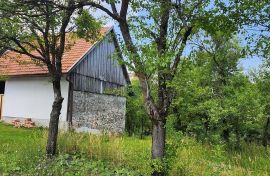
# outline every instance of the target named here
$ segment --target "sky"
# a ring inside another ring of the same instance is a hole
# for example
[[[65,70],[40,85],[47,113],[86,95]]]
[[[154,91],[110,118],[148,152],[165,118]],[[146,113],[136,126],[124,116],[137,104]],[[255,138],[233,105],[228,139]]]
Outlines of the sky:
[[[242,59],[239,64],[240,67],[243,67],[244,72],[248,72],[254,69],[256,69],[260,67],[263,63],[261,59],[259,57],[255,56],[251,57],[245,59]]]

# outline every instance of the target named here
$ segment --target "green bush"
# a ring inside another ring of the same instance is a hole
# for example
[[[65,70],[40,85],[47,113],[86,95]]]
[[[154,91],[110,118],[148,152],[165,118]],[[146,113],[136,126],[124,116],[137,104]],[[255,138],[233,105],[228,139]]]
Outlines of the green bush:
[[[129,87],[127,91],[127,97],[126,120],[125,129],[129,136],[133,135],[137,135],[141,136],[141,139],[144,135],[148,135],[151,134],[151,123],[148,116],[144,105],[144,101],[139,82],[138,80],[134,79],[132,82],[132,87]]]

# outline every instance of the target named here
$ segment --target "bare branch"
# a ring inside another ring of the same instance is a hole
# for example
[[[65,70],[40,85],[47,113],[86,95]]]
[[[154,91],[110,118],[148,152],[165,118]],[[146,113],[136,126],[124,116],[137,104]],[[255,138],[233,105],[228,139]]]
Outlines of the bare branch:
[[[19,43],[27,45],[32,49],[37,51],[40,55],[44,57],[43,53],[42,52],[38,47],[34,45],[29,42],[25,41],[22,41]]]
[[[117,11],[115,3],[111,2],[111,4],[110,2],[113,13],[114,14],[118,16],[119,16],[118,12]]]
[[[119,21],[120,19],[118,15],[116,14],[115,14],[108,9],[101,5],[97,3],[91,1],[85,0],[81,0],[76,4],[71,5],[73,6],[68,7],[64,5],[56,3],[55,1],[47,1],[51,4],[56,5],[54,6],[58,7],[62,9],[74,8],[75,9],[81,8],[85,6],[90,6],[101,10],[105,12],[106,13],[115,20]]]
[[[35,59],[45,62],[43,63],[47,63],[43,57],[35,55],[27,51],[26,48],[25,48],[18,42],[13,41],[17,44],[16,45],[20,48],[20,50],[15,48],[13,48],[9,46],[0,46],[3,47],[8,50],[16,52],[20,54],[23,54],[28,56],[34,59]]]
[[[42,55],[44,58],[45,49],[42,41],[40,37],[33,28],[30,28],[30,29],[34,36],[37,41],[42,53],[43,53]]]

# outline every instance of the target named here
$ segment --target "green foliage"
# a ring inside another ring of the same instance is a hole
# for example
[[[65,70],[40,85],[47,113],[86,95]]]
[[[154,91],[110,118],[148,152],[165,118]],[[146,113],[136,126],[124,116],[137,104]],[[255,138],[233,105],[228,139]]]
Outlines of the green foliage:
[[[53,61],[57,59],[61,60],[64,50],[69,48],[72,42],[67,43],[63,38],[68,33],[76,32],[78,36],[87,40],[95,41],[100,38],[100,29],[102,24],[101,21],[95,19],[88,10],[82,10],[72,1],[60,1],[52,3],[41,1],[8,1],[0,0],[0,4],[1,8],[0,13],[0,23],[1,27],[0,32],[0,50],[10,50],[20,54],[24,54],[29,56],[36,63],[52,64],[54,65]],[[15,60],[19,58],[11,58]]]
[[[231,19],[233,19],[240,29],[239,32],[245,37],[245,41],[252,54],[255,54],[265,59],[268,64],[270,60],[269,53],[270,55],[270,19],[269,15],[270,11],[270,4],[269,0],[252,1],[248,0],[241,0],[239,1],[229,1],[228,5],[224,7],[224,8]]]
[[[8,76],[4,75],[0,75],[0,81],[4,81],[8,79]]]
[[[261,103],[264,109],[265,114],[266,113],[269,113],[269,109],[268,107],[270,106],[270,102],[268,101],[270,97],[270,94],[268,90],[270,85],[270,74],[269,70],[265,69],[261,69],[261,71],[255,75],[254,74],[254,78],[253,78],[256,83],[257,89],[258,87]]]
[[[176,98],[174,99],[171,113],[176,119],[175,124],[176,129],[183,132],[188,135],[195,136],[197,140],[213,143],[229,142],[231,146],[239,148],[241,140],[252,141],[256,141],[260,138],[262,111],[259,96],[258,98],[259,91],[254,83],[251,82],[248,77],[241,72],[237,67],[238,61],[243,56],[242,49],[234,38],[224,37],[221,32],[216,32],[216,35],[208,36],[204,40],[197,43],[198,50],[192,53],[189,58],[183,59],[180,66],[179,75],[181,76],[175,78],[171,85],[177,94]]]
[[[133,36],[125,36],[127,46],[123,48],[123,54],[127,56],[125,61],[148,85],[146,86],[148,97],[143,97],[138,80],[133,81],[132,91],[128,92],[127,100],[126,127],[129,136],[148,133],[151,131],[150,122],[144,106],[143,98],[152,99],[158,110],[170,111],[169,118],[167,125],[166,158],[159,160],[151,160],[149,148],[151,144],[148,137],[142,140],[132,137],[120,137],[104,135],[98,136],[94,135],[71,133],[60,133],[58,148],[59,155],[51,160],[42,157],[46,139],[46,130],[40,131],[21,129],[16,129],[0,124],[0,135],[4,136],[0,141],[0,146],[2,150],[0,154],[0,174],[23,175],[53,175],[149,175],[154,171],[166,170],[169,175],[270,175],[268,150],[257,144],[263,139],[269,139],[269,126],[266,122],[270,115],[269,94],[269,71],[265,70],[254,77],[252,81],[238,67],[238,63],[241,58],[246,56],[246,48],[242,48],[233,34],[244,25],[252,26],[260,26],[259,32],[249,36],[249,45],[255,41],[252,36],[257,36],[255,45],[247,47],[254,53],[261,54],[264,58],[269,58],[269,0],[264,0],[259,2],[247,0],[225,2],[221,1],[210,1],[188,0],[181,3],[170,3],[139,0],[130,2],[135,15],[130,15],[127,24]],[[16,1],[8,3],[0,0],[1,7],[7,11],[8,15],[0,12],[1,17],[0,24],[0,49],[12,47],[18,49],[16,41],[24,42],[26,51],[36,50],[31,44],[38,41],[40,45],[45,45],[45,39],[36,34],[45,29],[48,21],[43,15],[36,15],[38,7],[20,3]],[[78,12],[78,17],[72,19],[77,27],[69,30],[75,29],[79,37],[94,39],[99,37],[98,33],[101,23],[95,20],[86,9]],[[63,12],[53,11],[49,15],[50,31],[55,34],[59,33],[59,24],[67,17]],[[16,9],[36,16],[26,21],[15,14]],[[191,53],[187,58],[182,55],[187,43],[193,47]],[[171,96],[174,97],[171,108],[162,106]],[[173,66],[175,61],[180,58],[180,67],[175,75]],[[49,35],[48,39],[57,45],[58,38],[54,35]],[[106,93],[121,94],[114,90],[105,90]],[[161,24],[165,17],[169,17],[166,25]],[[159,93],[163,95],[164,101],[159,102]],[[169,6],[169,14],[162,15]],[[135,39],[132,44],[130,38]],[[165,29],[167,33],[161,30]]]
[[[26,129],[20,129],[14,128],[10,125],[0,123],[0,130],[1,134],[0,141],[1,152],[0,153],[0,175],[5,173],[9,173],[13,175],[18,172],[24,171],[30,168],[34,168],[36,166],[36,162],[44,155],[45,150],[46,139],[43,135],[43,131],[37,129],[33,132],[32,130]]]
[[[132,81],[132,87],[129,88],[127,94],[126,114],[126,127],[125,125],[126,130],[129,135],[130,136],[134,134],[143,137],[143,135],[149,135],[151,132],[151,123],[149,119],[148,115],[144,106],[144,100],[140,86],[139,81],[140,80],[135,79],[133,80]]]
[[[58,155],[52,159],[47,159],[44,155],[45,151],[44,150],[46,144],[47,130],[29,129],[18,129],[11,126],[0,123],[0,130],[1,134],[0,143],[1,150],[0,155],[0,175],[54,175],[139,175],[139,173],[146,173],[143,175],[149,175],[152,171],[150,164],[149,150],[150,142],[149,138],[142,140],[135,138],[120,137],[103,135],[99,136],[86,134],[70,133],[59,133],[58,150]]]
[[[89,12],[89,10],[82,10],[82,11],[79,16],[75,19],[75,23],[77,27],[76,34],[81,38],[85,38],[86,40],[97,41],[100,37],[100,30],[102,23],[101,21],[97,21]]]
[[[213,145],[197,143],[194,139],[185,136],[175,131],[171,126],[173,122],[168,122],[167,127],[169,132],[167,146],[168,153],[175,153],[172,155],[168,155],[165,162],[167,166],[159,161],[152,161],[149,155],[151,142],[149,137],[142,140],[132,137],[124,137],[108,136],[104,135],[98,136],[86,134],[70,133],[60,133],[58,155],[51,159],[44,158],[44,147],[46,143],[46,130],[32,129],[18,129],[11,126],[0,123],[0,145],[1,149],[0,156],[0,175],[63,175],[67,176],[72,175],[120,175],[135,176],[140,175],[147,176],[151,174],[153,170],[153,165],[160,169],[166,167],[169,176],[182,175],[250,175],[266,175],[270,173],[269,158],[269,154],[261,147],[257,145],[243,145],[242,151],[226,151],[223,145]]]

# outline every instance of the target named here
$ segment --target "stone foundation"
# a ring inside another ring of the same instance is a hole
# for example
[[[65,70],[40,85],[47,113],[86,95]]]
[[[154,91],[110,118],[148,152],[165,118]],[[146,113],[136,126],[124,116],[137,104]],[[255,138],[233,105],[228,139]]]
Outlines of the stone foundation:
[[[100,94],[88,93],[90,92],[73,91],[73,108],[72,119],[73,127],[78,131],[91,131],[95,130],[116,133],[124,133],[125,121],[126,99],[125,97]]]

